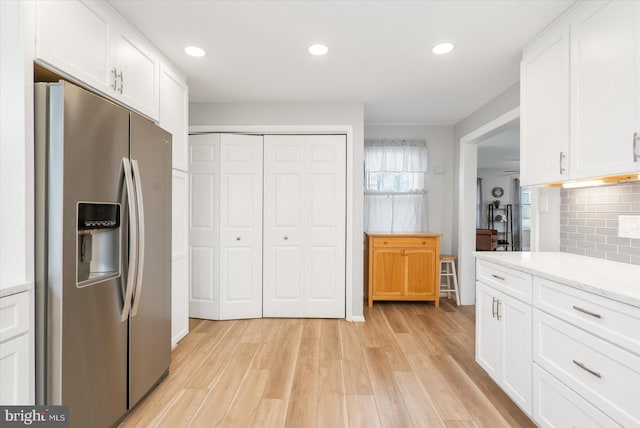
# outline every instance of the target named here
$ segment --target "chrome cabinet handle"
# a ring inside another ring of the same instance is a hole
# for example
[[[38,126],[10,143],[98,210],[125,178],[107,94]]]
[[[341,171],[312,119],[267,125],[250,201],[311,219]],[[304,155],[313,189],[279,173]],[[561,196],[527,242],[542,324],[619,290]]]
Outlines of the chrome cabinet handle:
[[[495,310],[496,298],[494,297],[492,297],[493,301],[492,302],[492,318],[495,318],[496,316],[496,308]]]
[[[143,194],[140,171],[137,160],[132,159],[131,162],[133,171],[133,175],[136,192],[136,197],[138,204],[138,208],[139,230],[138,234],[139,238],[139,258],[137,267],[138,271],[136,283],[136,289],[133,301],[132,317],[136,315],[140,304],[140,300],[143,282],[144,265],[145,257],[145,231],[144,208]]]
[[[640,149],[638,148],[639,144],[638,143],[640,139],[638,136],[638,132],[634,132],[633,139],[633,162],[640,162]]]
[[[504,281],[505,279],[505,278],[494,274],[490,275],[494,278]]]
[[[591,316],[596,318],[601,319],[602,317],[601,315],[587,310],[583,308],[574,305],[571,307],[575,310],[580,312]]]
[[[138,245],[138,219],[137,215],[131,166],[128,158],[123,158],[122,161],[127,194],[127,200],[129,215],[130,239],[130,248],[128,264],[128,271],[124,294],[124,300],[121,315],[121,321],[125,321],[128,319],[131,306],[132,295],[137,271]]]
[[[565,170],[563,167],[563,160],[565,156],[563,152],[561,150],[559,157],[559,167],[561,176],[563,174]]]
[[[587,367],[582,363],[575,360],[572,360],[575,365],[576,365],[585,371],[598,378],[602,378],[602,375],[599,373]]]
[[[120,82],[120,86],[119,93],[122,94],[123,94],[123,86],[124,88],[123,79],[123,73],[122,70],[119,74]]]
[[[499,299],[497,300],[496,311],[496,317],[499,322],[501,320],[500,311],[500,307],[501,303]]]
[[[111,71],[113,75],[113,82],[111,86],[114,91],[118,90],[117,89],[117,82],[118,78],[117,69],[114,67],[112,71]]]

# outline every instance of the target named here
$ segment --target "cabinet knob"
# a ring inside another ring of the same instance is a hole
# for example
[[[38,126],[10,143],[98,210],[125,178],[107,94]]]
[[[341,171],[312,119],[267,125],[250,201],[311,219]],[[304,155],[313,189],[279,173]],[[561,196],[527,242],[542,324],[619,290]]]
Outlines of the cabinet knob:
[[[284,236],[284,240],[288,240],[288,236]]]
[[[236,241],[240,241],[241,239],[240,235],[239,237],[238,235],[236,238]]]
[[[424,241],[423,240],[422,245],[426,245],[426,242]]]
[[[384,241],[383,244],[386,245],[389,243],[386,241]]]

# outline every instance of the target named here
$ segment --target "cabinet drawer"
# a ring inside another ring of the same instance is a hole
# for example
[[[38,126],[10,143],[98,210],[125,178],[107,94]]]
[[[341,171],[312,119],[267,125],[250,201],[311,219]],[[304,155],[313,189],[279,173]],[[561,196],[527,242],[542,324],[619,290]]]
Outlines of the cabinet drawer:
[[[594,336],[536,309],[534,313],[534,361],[607,415],[624,426],[640,426],[640,407],[637,400],[640,395],[640,357]]]
[[[437,240],[432,238],[384,238],[381,237],[373,239],[373,248],[435,248],[437,245]]]
[[[11,295],[0,299],[0,342],[3,342],[11,338],[27,332],[29,328],[29,292],[23,292],[17,294]]]
[[[534,393],[533,404],[533,419],[539,426],[552,428],[569,427],[616,427],[620,426],[551,375],[534,363],[533,368],[533,389]]]
[[[531,303],[532,299],[532,275],[527,273],[482,260],[477,260],[476,271],[476,277],[478,281],[481,281],[498,289],[503,292],[527,303]]]
[[[580,290],[552,281],[536,277],[534,277],[534,306],[602,338],[633,352],[640,356],[640,309]]]

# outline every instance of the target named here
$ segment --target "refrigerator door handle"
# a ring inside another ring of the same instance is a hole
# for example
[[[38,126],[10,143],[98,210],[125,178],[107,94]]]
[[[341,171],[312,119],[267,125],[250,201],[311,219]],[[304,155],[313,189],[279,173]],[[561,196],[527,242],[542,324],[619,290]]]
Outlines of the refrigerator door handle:
[[[136,206],[131,166],[128,158],[124,157],[122,160],[124,175],[126,186],[129,219],[130,235],[130,242],[128,266],[128,271],[125,289],[123,306],[121,314],[121,321],[125,321],[128,319],[131,306],[131,302],[133,291],[133,287],[136,276],[136,272],[138,252],[138,220],[136,217]]]
[[[133,175],[136,192],[138,221],[139,226],[138,235],[139,239],[138,248],[139,259],[138,260],[137,267],[136,288],[133,300],[133,306],[131,316],[135,316],[138,310],[142,288],[145,256],[145,233],[144,210],[144,205],[141,178],[140,172],[137,160],[133,159],[131,161],[133,171]]]

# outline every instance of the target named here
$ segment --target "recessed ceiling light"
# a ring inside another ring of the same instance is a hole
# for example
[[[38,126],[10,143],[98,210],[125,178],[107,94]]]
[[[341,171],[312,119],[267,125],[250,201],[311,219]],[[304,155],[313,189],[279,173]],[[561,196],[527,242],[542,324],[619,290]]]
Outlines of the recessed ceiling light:
[[[437,55],[441,55],[449,53],[454,50],[455,46],[455,44],[451,42],[444,42],[436,45],[432,48],[432,52]]]
[[[201,48],[194,46],[188,46],[184,48],[185,53],[191,56],[196,57],[202,57],[206,55],[206,52]]]
[[[328,46],[327,46],[323,44],[312,44],[308,49],[309,53],[316,56],[320,56],[324,55],[329,51]]]

